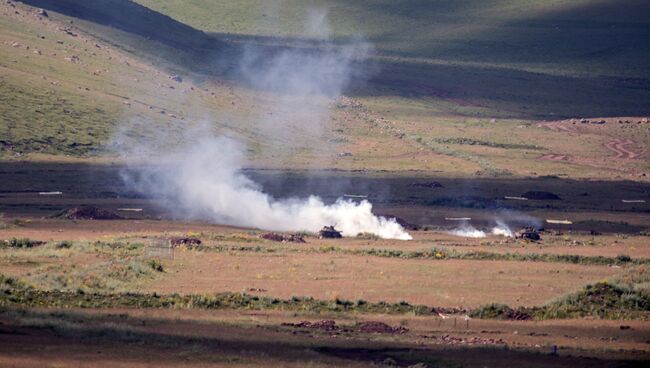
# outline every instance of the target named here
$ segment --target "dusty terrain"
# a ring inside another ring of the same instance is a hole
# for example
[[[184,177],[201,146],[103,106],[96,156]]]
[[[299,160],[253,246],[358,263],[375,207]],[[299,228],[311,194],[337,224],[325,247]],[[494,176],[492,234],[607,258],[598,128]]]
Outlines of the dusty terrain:
[[[539,323],[471,321],[468,328],[464,321],[454,327],[452,322],[410,317],[372,316],[392,325],[402,325],[409,329],[408,333],[396,335],[375,333],[333,332],[319,329],[297,328],[281,325],[314,318],[276,313],[178,311],[109,310],[97,312],[67,310],[63,311],[35,311],[30,315],[11,320],[3,315],[0,338],[3,353],[0,357],[3,366],[23,367],[44,364],[54,366],[76,366],[90,363],[94,366],[172,366],[181,365],[191,367],[249,365],[311,367],[339,365],[364,367],[396,364],[404,367],[419,363],[423,366],[456,367],[459,361],[466,367],[482,366],[505,367],[513,366],[544,367],[550,366],[571,367],[643,366],[646,355],[647,324],[626,322],[629,329],[621,330],[619,322],[587,321],[568,321]],[[338,326],[349,326],[368,319],[362,316],[348,316],[335,319]],[[552,343],[559,345],[558,356],[549,355]],[[102,331],[101,337],[96,335],[96,331]]]
[[[369,238],[323,239],[307,235],[304,243],[283,243],[260,239],[263,230],[237,228],[192,221],[171,220],[152,198],[135,198],[123,193],[112,166],[27,165],[5,165],[3,175],[19,172],[17,181],[3,183],[0,204],[4,210],[0,239],[29,239],[48,242],[31,248],[0,250],[0,268],[5,276],[16,277],[41,290],[53,289],[170,294],[210,294],[232,292],[288,300],[294,297],[312,297],[316,300],[363,300],[367,302],[405,303],[459,311],[432,315],[285,311],[280,310],[124,309],[68,309],[62,310],[6,308],[0,316],[3,342],[0,357],[3,365],[24,367],[48,363],[68,367],[89,361],[98,366],[147,366],[155,361],[157,365],[222,366],[264,364],[274,366],[385,365],[482,366],[510,366],[525,362],[527,366],[632,366],[650,358],[647,347],[650,327],[646,321],[583,319],[516,321],[501,321],[467,318],[465,312],[493,302],[516,307],[537,307],[571,294],[591,283],[644,278],[644,265],[617,262],[622,254],[639,263],[650,259],[650,244],[643,233],[648,213],[611,198],[593,202],[571,194],[587,190],[594,195],[611,186],[637,193],[634,185],[611,183],[592,185],[544,183],[563,199],[549,208],[548,201],[509,202],[521,207],[511,211],[532,216],[590,221],[580,226],[557,225],[543,233],[539,243],[490,235],[481,239],[461,238],[446,232],[454,226],[441,214],[473,217],[472,225],[489,226],[494,210],[445,206],[413,206],[408,203],[433,191],[448,191],[437,195],[446,199],[454,188],[446,178],[436,178],[444,187],[410,186],[414,183],[429,183],[434,179],[418,176],[408,179],[359,179],[352,176],[335,192],[322,191],[323,196],[341,195],[354,189],[386,188],[395,195],[378,206],[378,211],[397,214],[429,230],[412,231],[413,241],[394,241]],[[63,209],[89,204],[116,211],[125,220],[73,220],[51,217]],[[289,196],[301,190],[301,176],[292,174],[279,181],[275,173],[250,172],[267,181],[269,190]],[[191,237],[202,239],[200,247],[181,246],[170,252],[150,253],[156,238]],[[405,333],[362,333],[351,327],[362,321],[378,321],[409,330]],[[286,325],[328,319],[336,320],[336,330]],[[522,193],[529,184],[510,183],[511,187],[487,189],[481,184],[485,192]],[[532,254],[588,257],[575,262],[546,257],[535,261],[521,259]],[[148,262],[157,261],[163,272],[150,271]],[[63,195],[38,195],[40,191],[63,190]],[[482,259],[462,259],[473,253],[482,253]],[[124,208],[143,208],[142,212],[117,211]],[[559,356],[548,355],[556,345]],[[312,180],[312,188],[319,188],[318,180]],[[590,228],[604,231],[592,235]]]

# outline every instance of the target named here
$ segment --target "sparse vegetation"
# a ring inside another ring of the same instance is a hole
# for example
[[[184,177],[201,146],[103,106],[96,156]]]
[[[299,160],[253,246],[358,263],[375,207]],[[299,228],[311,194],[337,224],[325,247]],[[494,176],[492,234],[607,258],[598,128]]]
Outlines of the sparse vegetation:
[[[530,308],[518,308],[514,309],[504,304],[489,304],[471,311],[470,315],[477,318],[494,319],[524,320],[533,318],[537,320],[594,317],[604,319],[639,319],[646,320],[650,319],[650,294],[623,286],[606,282],[602,282],[591,285],[587,285],[580,291],[562,297],[555,301],[540,307]]]
[[[384,302],[374,303],[363,302],[359,303],[338,299],[331,301],[322,301],[307,297],[295,297],[285,300],[277,298],[261,297],[238,293],[223,293],[211,295],[195,294],[181,296],[177,294],[169,295],[126,293],[109,294],[93,292],[86,292],[79,288],[68,288],[71,290],[40,290],[29,286],[15,279],[0,275],[0,306],[7,306],[11,305],[24,306],[103,308],[135,307],[142,308],[189,308],[212,309],[276,309],[314,313],[352,312],[402,314],[409,313],[426,314],[432,312],[425,306],[415,306],[405,302],[395,303],[388,303]]]
[[[32,248],[44,244],[44,242],[40,241],[31,240],[26,238],[16,239],[18,238],[12,238],[12,239],[0,241],[0,248]]]
[[[223,252],[234,252],[279,253],[285,252],[334,253],[367,256],[410,259],[452,260],[473,260],[550,262],[592,265],[631,265],[650,264],[650,259],[633,259],[626,255],[620,255],[616,257],[594,256],[586,256],[571,254],[559,254],[517,253],[509,252],[503,253],[480,251],[469,251],[465,252],[443,248],[432,248],[424,250],[410,251],[405,251],[397,249],[377,249],[373,248],[359,249],[349,249],[333,246],[300,249],[300,248],[249,246],[218,246],[204,246],[196,249],[200,251]]]
[[[591,316],[606,319],[650,319],[650,297],[648,293],[623,286],[606,282],[600,282],[592,285],[588,285],[582,290],[574,294],[570,294],[544,306],[536,314],[537,318],[544,319],[563,318],[579,318],[587,316]]]
[[[275,309],[313,313],[334,313],[345,312],[429,315],[446,309],[417,305],[412,305],[406,302],[390,303],[383,302],[371,303],[360,300],[356,302],[339,299],[328,301],[317,300],[310,297],[294,297],[286,299],[253,296],[240,293],[222,293],[213,295],[193,294],[183,296],[176,294],[170,295],[123,293],[115,294],[89,293],[80,288],[75,291],[51,290],[39,290],[28,286],[16,279],[0,276],[0,306],[27,306],[109,308],[131,307],[146,308],[188,308],[211,309]],[[607,319],[650,319],[650,297],[645,293],[624,287],[603,282],[587,286],[582,290],[541,307],[515,309],[503,304],[491,304],[468,311],[469,315],[475,318],[522,320],[530,319],[577,318],[589,316]]]
[[[67,267],[59,265],[49,266],[44,266],[36,270],[33,276],[29,277],[29,282],[41,288],[47,289],[71,291],[80,290],[87,292],[109,292],[134,290],[143,279],[150,279],[155,277],[155,273],[163,272],[163,266],[157,262],[147,261],[136,259],[102,261],[86,266],[79,266]]]

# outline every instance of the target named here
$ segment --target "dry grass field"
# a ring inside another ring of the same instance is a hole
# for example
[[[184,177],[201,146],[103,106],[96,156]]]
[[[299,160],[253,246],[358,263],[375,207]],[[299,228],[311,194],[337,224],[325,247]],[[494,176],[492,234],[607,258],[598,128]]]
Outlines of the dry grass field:
[[[386,309],[386,313],[362,311],[341,312],[334,309],[297,309],[273,306],[206,309],[200,306],[173,308],[76,308],[74,303],[54,309],[16,309],[5,294],[1,314],[2,364],[8,366],[30,366],[44,363],[71,366],[91,361],[96,366],[147,366],[152,362],[164,366],[229,366],[248,365],[285,366],[358,366],[426,364],[430,366],[483,366],[488,358],[491,366],[510,366],[524,363],[528,366],[569,365],[587,366],[636,365],[647,359],[648,322],[581,318],[517,321],[466,318],[467,312],[493,302],[517,306],[542,306],[595,282],[631,282],[642,290],[647,288],[649,243],[639,236],[595,238],[603,242],[616,241],[614,245],[590,244],[586,235],[549,236],[537,244],[494,237],[462,240],[439,231],[415,232],[413,242],[359,239],[330,240],[307,237],[305,244],[281,243],[260,239],[261,231],[161,220],[74,220],[24,218],[0,231],[2,239],[25,238],[47,242],[30,248],[6,247],[0,251],[0,265],[3,275],[20,279],[38,290],[57,290],[96,295],[132,292],[148,295],[240,293],[282,301],[302,296],[335,303],[403,303],[433,307],[440,311],[433,314]],[[609,257],[605,264],[587,264],[548,260],[537,261],[505,260],[474,260],[393,256],[375,251],[421,252],[434,245],[443,252],[480,250],[489,255],[508,253],[578,254]],[[182,246],[174,250],[173,258],[147,253],[152,239],[190,236],[203,240],[200,248]],[[365,322],[382,322],[389,326],[404,328],[406,332],[364,332],[355,329]],[[616,264],[616,256],[600,251],[612,246],[644,264]],[[337,328],[289,326],[304,321],[334,320]],[[557,345],[559,356],[547,355]]]

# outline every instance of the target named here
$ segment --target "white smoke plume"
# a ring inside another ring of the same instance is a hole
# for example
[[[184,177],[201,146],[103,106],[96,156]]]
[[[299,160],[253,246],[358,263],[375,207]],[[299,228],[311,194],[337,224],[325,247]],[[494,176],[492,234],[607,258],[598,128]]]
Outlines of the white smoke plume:
[[[484,231],[474,228],[471,224],[465,223],[459,227],[451,231],[450,230],[450,234],[461,237],[474,238],[482,238],[486,237],[486,233]]]
[[[492,233],[493,235],[509,237],[514,237],[514,234],[508,225],[503,221],[499,219],[496,220],[497,224],[496,226],[492,228]]]
[[[411,236],[393,219],[375,216],[372,212],[372,204],[366,200],[359,203],[340,199],[328,206],[318,197],[314,196],[304,199],[296,199],[276,200],[261,191],[258,185],[241,173],[240,169],[244,159],[242,146],[234,140],[221,137],[193,139],[191,146],[182,148],[177,152],[161,157],[165,165],[140,168],[137,173],[125,176],[126,181],[139,191],[164,200],[173,212],[181,217],[208,220],[216,223],[282,231],[317,231],[325,225],[335,225],[346,236],[355,236],[360,233],[371,233],[386,239],[410,240]]]
[[[183,132],[186,144],[179,147],[174,153],[162,154],[159,149],[151,148],[147,154],[165,165],[146,165],[125,175],[126,182],[139,191],[164,199],[170,209],[186,218],[207,220],[217,223],[282,231],[317,231],[325,225],[334,225],[346,236],[355,236],[359,233],[372,233],[382,238],[407,240],[412,238],[395,220],[373,215],[371,202],[365,201],[358,203],[341,199],[328,206],[317,196],[300,199],[277,200],[264,193],[259,186],[243,174],[241,170],[245,162],[244,147],[233,139],[213,136],[205,127],[193,133]],[[274,108],[275,114],[251,117],[264,133],[277,135],[295,135],[298,127],[303,134],[317,135],[328,117],[328,102],[340,95],[355,74],[354,64],[368,52],[367,43],[355,42],[345,45],[336,45],[326,40],[329,34],[324,13],[311,11],[306,30],[320,40],[315,47],[306,44],[274,50],[267,47],[250,46],[245,49],[240,64],[239,78],[246,85],[269,95],[269,108]],[[120,147],[134,146],[123,141],[130,135],[123,129],[115,140]],[[140,151],[148,151],[141,142],[134,142]]]

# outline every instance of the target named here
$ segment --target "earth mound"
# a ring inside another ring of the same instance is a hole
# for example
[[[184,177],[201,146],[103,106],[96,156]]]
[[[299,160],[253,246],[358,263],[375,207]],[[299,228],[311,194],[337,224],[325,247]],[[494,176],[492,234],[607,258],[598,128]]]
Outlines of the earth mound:
[[[385,323],[376,321],[368,321],[356,324],[356,331],[364,333],[374,333],[397,334],[403,334],[409,331],[406,327],[401,326],[393,327]]]
[[[112,212],[107,210],[92,206],[84,206],[82,207],[78,207],[72,208],[64,212],[58,216],[66,219],[75,220],[117,220],[124,219],[123,217]]]
[[[557,195],[553,193],[544,191],[528,191],[521,196],[530,200],[561,200],[561,198]]]
[[[202,244],[202,242],[200,239],[193,237],[174,237],[170,238],[170,244],[174,247],[185,246],[190,247],[194,246],[198,246]]]
[[[305,243],[304,237],[299,234],[288,234],[288,235],[270,232],[269,233],[265,233],[259,236],[263,239],[279,242]]]

